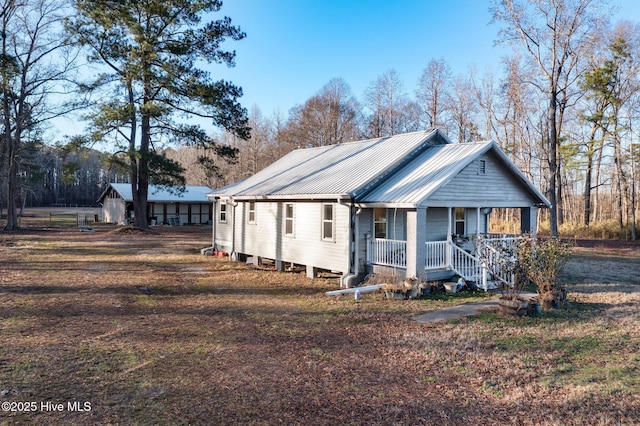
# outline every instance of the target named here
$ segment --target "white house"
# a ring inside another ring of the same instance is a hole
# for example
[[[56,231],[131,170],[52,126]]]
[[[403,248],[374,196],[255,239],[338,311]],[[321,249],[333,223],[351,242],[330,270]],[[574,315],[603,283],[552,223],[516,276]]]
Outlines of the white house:
[[[213,246],[229,252],[234,260],[251,256],[256,263],[262,258],[273,259],[280,270],[288,262],[307,266],[308,276],[315,276],[318,269],[341,272],[343,286],[351,286],[361,281],[366,273],[391,268],[400,275],[434,279],[459,274],[468,279],[480,280],[481,265],[472,242],[488,233],[491,209],[502,207],[521,208],[521,231],[535,234],[538,208],[550,205],[545,197],[508,158],[494,141],[453,145],[439,129],[322,147],[296,150],[249,178],[215,190],[208,195],[214,205]]]
[[[185,186],[183,192],[175,190],[171,191],[164,187],[150,185],[148,193],[148,219],[151,224],[170,224],[174,225],[185,224],[209,224],[212,220],[212,207],[207,195],[212,189],[205,186]],[[103,221],[111,223],[125,223],[131,220],[133,216],[133,200],[131,183],[110,183],[99,198],[98,203],[102,204]]]

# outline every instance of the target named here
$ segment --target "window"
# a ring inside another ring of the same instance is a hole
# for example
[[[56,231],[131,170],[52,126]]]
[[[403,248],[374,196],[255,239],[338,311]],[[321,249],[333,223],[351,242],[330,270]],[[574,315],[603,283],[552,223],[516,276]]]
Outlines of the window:
[[[455,234],[460,236],[465,235],[465,208],[455,208]]]
[[[222,223],[226,223],[227,221],[227,204],[225,203],[221,203],[220,205],[219,218],[219,222]]]
[[[252,224],[256,223],[256,208],[255,203],[256,202],[252,201],[248,203],[248,223]]]
[[[322,204],[322,238],[325,240],[334,240],[334,204]]]
[[[387,238],[387,214],[386,209],[380,208],[374,208],[374,237],[383,239]]]
[[[293,236],[294,232],[294,205],[291,203],[285,203],[285,225],[284,234],[289,236]]]
[[[478,161],[478,175],[485,175],[486,173],[486,160],[481,160],[483,159],[479,160]]]

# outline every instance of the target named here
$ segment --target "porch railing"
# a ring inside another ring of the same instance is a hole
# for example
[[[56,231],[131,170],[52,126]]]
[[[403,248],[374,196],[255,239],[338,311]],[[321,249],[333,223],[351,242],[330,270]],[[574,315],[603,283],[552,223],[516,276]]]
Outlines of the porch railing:
[[[452,252],[451,269],[468,281],[481,282],[483,274],[483,266],[479,258],[472,255],[454,244],[450,244],[451,250]]]
[[[367,252],[367,259],[368,263],[386,266],[406,268],[406,241],[385,239],[374,239],[369,240]]]
[[[483,237],[478,243],[477,253],[471,254],[450,241],[430,241],[425,243],[425,270],[446,269],[453,271],[467,280],[479,283],[487,291],[489,279],[509,284],[513,284],[513,274],[503,272],[503,263],[509,260],[504,258],[506,251],[501,249],[512,247],[520,238],[513,236],[492,236]],[[373,238],[368,241],[367,250],[367,263],[372,264],[402,268],[406,268],[407,242],[402,240],[378,239]]]
[[[447,241],[429,241],[425,243],[426,249],[426,260],[425,269],[440,269],[447,268],[449,264],[449,258],[448,254],[449,250]]]

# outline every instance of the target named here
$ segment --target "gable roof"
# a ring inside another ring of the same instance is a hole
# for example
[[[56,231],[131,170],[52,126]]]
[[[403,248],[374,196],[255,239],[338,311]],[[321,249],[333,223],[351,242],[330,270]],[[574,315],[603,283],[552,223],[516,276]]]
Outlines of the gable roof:
[[[416,206],[422,204],[433,194],[470,164],[489,151],[493,152],[512,175],[531,196],[535,204],[549,206],[549,202],[546,198],[525,176],[506,155],[494,141],[441,145],[432,147],[413,159],[408,165],[359,199],[363,203],[392,203],[396,205]]]
[[[530,194],[535,204],[549,206],[549,202],[493,141],[461,144],[452,144],[439,129],[426,132],[416,132],[369,140],[294,151],[249,178],[215,190],[207,195],[211,198],[257,199],[349,199],[362,204],[390,204],[407,207],[418,206],[475,160],[492,150],[518,183]]]
[[[414,156],[429,146],[450,143],[438,129],[427,132],[415,132],[387,137],[315,148],[300,149],[293,151],[256,174],[246,179],[212,191],[209,197],[260,198],[294,198],[298,199],[331,198],[351,198],[364,191],[398,169]]]
[[[184,192],[175,191],[171,192],[164,187],[153,185],[149,185],[148,196],[148,202],[157,202],[174,203],[178,202],[185,203],[195,203],[208,202],[207,194],[211,192],[211,188],[204,186],[184,186]],[[101,195],[98,200],[99,203],[105,198],[110,188],[113,188],[124,201],[129,202],[133,201],[131,183],[110,183],[109,185]]]

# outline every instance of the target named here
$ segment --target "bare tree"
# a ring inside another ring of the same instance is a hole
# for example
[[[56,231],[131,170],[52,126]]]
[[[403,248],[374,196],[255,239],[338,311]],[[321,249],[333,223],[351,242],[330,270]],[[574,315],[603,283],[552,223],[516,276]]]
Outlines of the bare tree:
[[[292,141],[299,147],[307,147],[333,145],[355,139],[358,134],[358,119],[360,107],[347,83],[341,78],[331,79],[322,89],[303,104],[295,107],[291,110],[286,132],[281,135]]]
[[[367,89],[365,93],[365,106],[372,112],[368,119],[367,130],[368,137],[379,137],[390,136],[399,133],[404,126],[403,119],[405,118],[403,111],[408,102],[407,96],[404,91],[399,75],[394,69],[390,69],[374,81]]]
[[[603,27],[599,17],[601,1],[597,0],[493,0],[492,12],[495,21],[503,22],[506,26],[500,30],[499,41],[518,45],[527,52],[531,67],[537,70],[540,78],[529,82],[547,97],[547,124],[545,141],[548,145],[548,168],[550,180],[549,194],[551,203],[550,224],[552,235],[558,236],[558,189],[562,186],[556,184],[560,176],[559,157],[562,144],[562,122],[564,110],[570,103],[571,88],[577,78],[577,66],[581,54],[593,32]]]
[[[7,223],[5,228],[10,230],[18,227],[16,208],[19,195],[18,174],[21,168],[21,154],[26,139],[33,141],[37,139],[44,123],[68,111],[69,107],[60,103],[52,98],[55,93],[59,99],[63,98],[65,85],[74,59],[74,55],[63,33],[63,21],[68,11],[66,2],[59,0],[37,0],[26,2],[18,2],[11,0],[5,0],[0,4],[1,62],[0,67],[2,115],[2,126],[3,174],[7,190]]]
[[[422,115],[422,120],[426,128],[445,126],[446,101],[450,96],[450,86],[452,75],[451,68],[443,57],[439,59],[431,59],[424,70],[423,70],[418,82],[418,87],[416,91],[416,97],[421,109]]]
[[[459,143],[470,142],[475,141],[481,138],[474,120],[477,109],[476,98],[474,97],[473,84],[467,79],[459,76],[454,79],[453,84],[452,94],[447,100],[447,108],[450,114],[454,134],[457,138]]]

